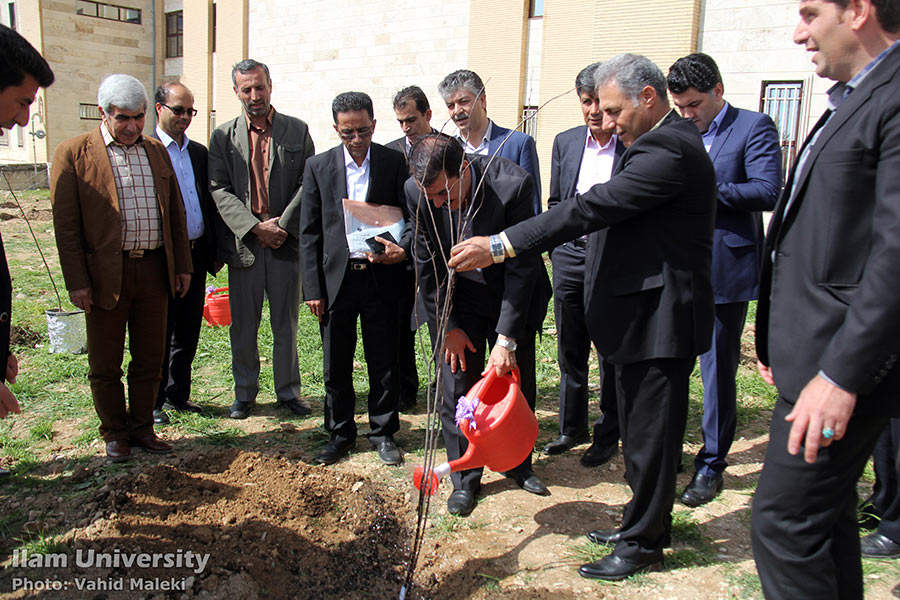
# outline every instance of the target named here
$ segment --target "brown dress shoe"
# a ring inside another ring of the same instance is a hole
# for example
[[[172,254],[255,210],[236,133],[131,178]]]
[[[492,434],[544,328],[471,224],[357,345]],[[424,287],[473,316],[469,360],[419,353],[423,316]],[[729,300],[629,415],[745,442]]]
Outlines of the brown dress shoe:
[[[106,447],[107,456],[111,462],[123,462],[129,460],[132,456],[129,444],[126,440],[115,440],[107,442]]]
[[[132,445],[143,449],[148,452],[158,454],[163,454],[170,453],[173,449],[171,445],[165,442],[153,434],[148,434],[139,438],[132,438],[129,440]]]

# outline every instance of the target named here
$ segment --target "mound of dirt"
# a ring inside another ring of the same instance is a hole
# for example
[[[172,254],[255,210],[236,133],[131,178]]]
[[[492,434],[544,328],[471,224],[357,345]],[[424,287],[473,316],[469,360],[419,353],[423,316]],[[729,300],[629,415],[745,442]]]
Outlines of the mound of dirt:
[[[64,548],[50,551],[66,556],[65,565],[36,565],[31,558],[19,556],[15,576],[32,582],[31,598],[36,591],[53,598],[323,598],[391,598],[399,592],[410,535],[406,524],[413,522],[409,505],[396,492],[359,477],[310,466],[286,458],[219,449],[176,458],[173,464],[157,464],[136,475],[124,472],[109,479],[78,512],[93,515],[91,525],[68,532],[63,540]],[[55,588],[34,589],[34,581],[56,581]],[[6,581],[2,587],[16,591],[16,581]],[[18,592],[25,592],[25,584],[20,581]]]

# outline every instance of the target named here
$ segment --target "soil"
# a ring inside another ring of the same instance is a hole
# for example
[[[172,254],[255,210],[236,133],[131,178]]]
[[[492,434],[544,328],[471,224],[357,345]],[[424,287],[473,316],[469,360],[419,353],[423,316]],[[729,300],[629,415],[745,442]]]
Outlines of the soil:
[[[328,468],[307,464],[316,450],[284,442],[315,432],[317,418],[274,424],[271,416],[255,415],[238,425],[253,440],[247,448],[216,448],[170,434],[179,452],[165,456],[142,454],[125,465],[109,465],[99,454],[86,465],[69,462],[66,449],[30,473],[31,477],[61,477],[67,490],[85,490],[78,502],[67,501],[58,490],[37,493],[26,501],[28,521],[15,536],[3,536],[1,549],[8,557],[19,539],[49,531],[64,531],[55,552],[67,555],[67,567],[17,567],[8,562],[0,577],[0,590],[10,591],[19,577],[18,589],[4,598],[398,598],[406,570],[419,497],[410,482],[414,464],[423,462],[420,451],[407,455],[404,467],[384,467],[363,439],[349,457]],[[486,470],[478,506],[469,518],[450,517],[445,510],[450,486],[446,480],[432,499],[424,542],[409,598],[433,599],[492,598],[539,599],[609,598],[634,599],[658,598],[691,600],[757,597],[748,528],[751,495],[764,455],[766,438],[763,434],[736,440],[723,494],[710,504],[690,511],[676,503],[676,509],[698,525],[666,552],[671,568],[624,583],[605,584],[579,578],[576,567],[589,559],[585,531],[616,526],[628,494],[621,454],[607,466],[588,470],[577,461],[584,446],[557,458],[535,454],[535,468],[551,489],[551,497],[529,495],[498,474]],[[167,553],[173,558],[209,554],[208,564],[176,567],[77,566],[76,558],[92,551],[124,557]],[[414,451],[421,444],[422,412],[404,416],[400,445]],[[896,580],[871,584],[869,598],[891,598]],[[55,590],[23,591],[23,580],[66,586]],[[0,502],[1,515],[22,507],[6,495]],[[82,590],[96,582],[125,589]],[[129,589],[144,581],[157,588]],[[681,474],[678,487],[686,485],[690,474]],[[159,589],[160,582],[178,586],[173,590]],[[553,418],[545,408],[538,415]],[[67,438],[62,430],[54,440]]]

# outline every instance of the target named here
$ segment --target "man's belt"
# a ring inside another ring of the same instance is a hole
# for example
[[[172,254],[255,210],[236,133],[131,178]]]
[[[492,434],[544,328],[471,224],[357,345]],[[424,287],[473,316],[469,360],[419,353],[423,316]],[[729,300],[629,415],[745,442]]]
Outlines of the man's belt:
[[[577,248],[586,249],[587,243],[587,241],[581,238],[576,238],[578,239],[572,240],[572,244]]]
[[[351,260],[347,263],[350,270],[360,271],[365,270],[369,268],[369,262],[366,260]]]
[[[124,251],[127,257],[133,259],[138,259],[155,254],[163,250],[164,246],[160,246],[154,249],[135,249]]]

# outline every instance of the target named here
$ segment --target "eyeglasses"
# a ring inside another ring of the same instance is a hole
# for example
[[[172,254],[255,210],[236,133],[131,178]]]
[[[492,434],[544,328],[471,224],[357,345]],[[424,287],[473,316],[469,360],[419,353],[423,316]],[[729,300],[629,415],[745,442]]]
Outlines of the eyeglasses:
[[[339,130],[339,138],[347,142],[351,141],[357,136],[361,139],[372,137],[374,129],[369,127],[352,130]]]
[[[198,111],[192,108],[188,109],[181,107],[174,107],[167,105],[163,104],[161,105],[173,112],[177,116],[181,116],[187,113],[192,117],[197,115]]]

